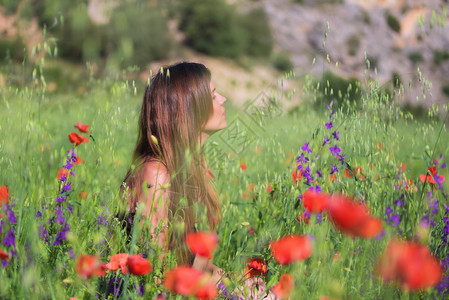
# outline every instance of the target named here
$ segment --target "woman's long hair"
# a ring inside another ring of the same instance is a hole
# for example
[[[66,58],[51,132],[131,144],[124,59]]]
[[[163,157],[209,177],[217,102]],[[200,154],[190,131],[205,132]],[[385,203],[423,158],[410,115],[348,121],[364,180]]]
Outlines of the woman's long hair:
[[[202,128],[213,113],[213,102],[210,87],[211,73],[203,64],[183,62],[163,68],[151,79],[150,84],[146,87],[138,125],[138,137],[133,156],[134,164],[138,166],[150,160],[158,160],[165,166],[171,178],[169,190],[168,216],[169,222],[184,222],[184,232],[173,231],[170,238],[170,249],[184,249],[179,255],[182,263],[187,263],[191,258],[183,245],[186,234],[194,230],[195,218],[193,207],[195,202],[199,202],[207,208],[207,215],[210,228],[214,231],[219,212],[219,198],[209,180],[206,165],[200,143]],[[141,168],[137,167],[133,170],[129,170],[124,182],[132,192],[128,200],[131,212],[135,212],[143,182]],[[157,144],[152,140],[153,135],[157,140]]]

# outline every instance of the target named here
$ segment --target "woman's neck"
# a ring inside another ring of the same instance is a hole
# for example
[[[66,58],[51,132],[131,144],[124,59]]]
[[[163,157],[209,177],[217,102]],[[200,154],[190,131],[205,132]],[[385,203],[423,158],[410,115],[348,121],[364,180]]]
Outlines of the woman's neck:
[[[209,138],[210,134],[209,132],[202,131],[199,138],[199,143],[201,147],[203,146],[205,141]]]

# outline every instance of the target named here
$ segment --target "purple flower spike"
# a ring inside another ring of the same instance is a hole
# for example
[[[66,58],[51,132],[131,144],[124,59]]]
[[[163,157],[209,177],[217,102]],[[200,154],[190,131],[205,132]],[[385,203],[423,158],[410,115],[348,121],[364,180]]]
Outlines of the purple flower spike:
[[[329,143],[330,140],[325,137],[324,138],[324,142],[323,140],[322,146],[323,146]]]
[[[331,122],[327,123],[325,123],[325,125],[328,130],[332,128],[333,127],[333,123]]]

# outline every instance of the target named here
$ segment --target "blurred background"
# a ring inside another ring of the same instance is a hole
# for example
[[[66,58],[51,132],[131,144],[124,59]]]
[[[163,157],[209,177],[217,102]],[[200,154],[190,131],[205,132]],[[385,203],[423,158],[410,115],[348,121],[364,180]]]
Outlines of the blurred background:
[[[160,66],[181,60],[202,62],[212,70],[215,85],[237,107],[257,97],[260,92],[278,88],[294,90],[294,85],[281,79],[284,72],[292,71],[296,73],[295,81],[311,80],[324,87],[330,84],[336,91],[330,98],[338,97],[337,90],[345,92],[353,84],[369,85],[378,79],[378,87],[398,96],[399,102],[416,115],[423,114],[434,103],[446,105],[449,101],[449,31],[446,26],[448,0],[214,0],[0,0],[0,87],[31,85],[36,78],[40,78],[48,93],[77,93],[82,96],[89,87],[85,79],[119,78],[143,84]],[[301,91],[297,91],[297,96],[289,100],[293,105],[301,102]],[[355,101],[361,95],[355,90],[351,93]]]

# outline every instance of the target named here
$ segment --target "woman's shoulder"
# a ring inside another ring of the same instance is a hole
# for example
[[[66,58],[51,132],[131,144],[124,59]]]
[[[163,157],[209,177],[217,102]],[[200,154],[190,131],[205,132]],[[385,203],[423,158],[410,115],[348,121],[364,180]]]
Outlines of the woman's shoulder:
[[[167,169],[163,163],[158,160],[148,160],[143,163],[142,170],[143,181],[144,181],[152,187],[156,185],[162,185],[170,183],[170,175]]]

